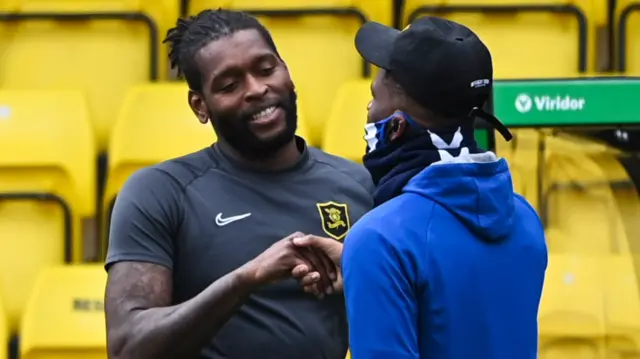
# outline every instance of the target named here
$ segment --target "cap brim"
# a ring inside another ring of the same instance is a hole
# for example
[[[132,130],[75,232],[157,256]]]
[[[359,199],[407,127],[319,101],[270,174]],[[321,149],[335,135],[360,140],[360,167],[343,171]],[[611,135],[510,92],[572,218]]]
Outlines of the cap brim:
[[[367,22],[358,30],[355,39],[355,47],[362,57],[368,62],[380,68],[389,69],[389,64],[394,42],[400,33],[397,29],[375,22]]]

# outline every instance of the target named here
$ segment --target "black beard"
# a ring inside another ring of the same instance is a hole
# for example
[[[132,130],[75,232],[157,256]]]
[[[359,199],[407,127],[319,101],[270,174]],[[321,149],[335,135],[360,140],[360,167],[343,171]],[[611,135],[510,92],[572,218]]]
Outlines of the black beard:
[[[294,138],[297,127],[297,94],[292,90],[286,100],[278,104],[285,112],[285,129],[272,138],[265,140],[258,138],[253,132],[250,127],[250,121],[252,114],[242,114],[237,116],[215,115],[209,111],[211,120],[218,137],[222,139],[241,155],[250,160],[259,160],[268,158],[273,155]]]

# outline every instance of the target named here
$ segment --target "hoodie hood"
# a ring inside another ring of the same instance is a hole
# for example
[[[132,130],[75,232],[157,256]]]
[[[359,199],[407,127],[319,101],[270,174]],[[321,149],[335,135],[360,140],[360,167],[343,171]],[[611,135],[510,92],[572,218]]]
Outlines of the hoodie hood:
[[[414,193],[428,198],[450,211],[458,218],[471,230],[484,240],[489,241],[500,241],[511,233],[513,226],[514,200],[512,179],[505,159],[499,159],[492,151],[476,154],[467,154],[456,157],[450,157],[446,159],[432,164],[413,177],[403,189],[403,193]]]

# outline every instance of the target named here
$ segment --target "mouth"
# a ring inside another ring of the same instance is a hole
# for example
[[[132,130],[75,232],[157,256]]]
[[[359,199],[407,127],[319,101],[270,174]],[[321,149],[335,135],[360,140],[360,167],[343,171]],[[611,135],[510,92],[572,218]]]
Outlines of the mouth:
[[[254,114],[250,118],[250,123],[254,124],[263,125],[272,123],[279,119],[281,114],[282,116],[284,111],[280,106],[276,105],[272,105]]]

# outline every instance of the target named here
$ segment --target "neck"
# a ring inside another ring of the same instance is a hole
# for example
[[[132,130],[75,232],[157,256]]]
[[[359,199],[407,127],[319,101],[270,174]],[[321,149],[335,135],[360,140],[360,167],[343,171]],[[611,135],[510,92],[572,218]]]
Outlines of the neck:
[[[218,140],[218,145],[220,145],[223,151],[235,160],[247,167],[255,170],[264,171],[276,171],[288,168],[294,165],[298,160],[300,158],[301,152],[298,148],[296,138],[294,138],[278,150],[269,156],[258,159],[250,158],[243,155],[231,146],[221,139]]]
[[[430,131],[423,131],[412,138],[408,139],[401,143],[392,144],[380,147],[366,155],[363,159],[364,165],[369,171],[376,186],[374,194],[374,202],[376,206],[392,198],[401,194],[404,187],[410,179],[435,162],[448,161],[465,153],[479,153],[484,152],[477,147],[473,135],[473,129],[462,129],[458,131],[442,131],[437,133]]]

